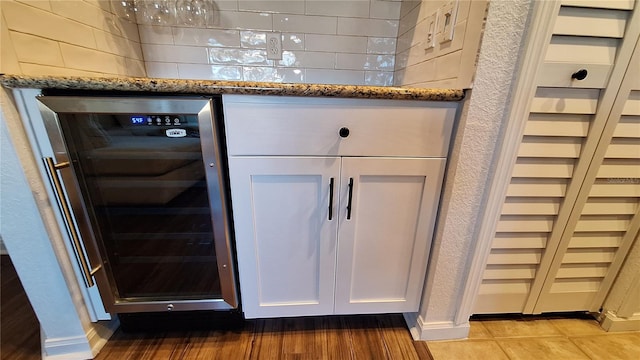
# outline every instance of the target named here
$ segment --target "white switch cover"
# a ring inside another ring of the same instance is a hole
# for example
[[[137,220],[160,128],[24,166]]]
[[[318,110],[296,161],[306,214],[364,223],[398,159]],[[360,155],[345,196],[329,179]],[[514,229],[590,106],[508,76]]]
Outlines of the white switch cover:
[[[435,42],[437,27],[437,12],[434,12],[425,19],[426,25],[426,33],[424,43],[424,49],[426,50],[434,48],[436,41]]]
[[[277,60],[282,59],[282,40],[281,33],[277,33],[266,33],[266,41],[267,59],[272,59]]]
[[[454,29],[458,4],[457,5],[457,1],[451,1],[443,5],[439,10],[439,14],[437,24],[438,31],[437,32],[439,35],[439,42],[444,43],[453,40],[454,34]]]

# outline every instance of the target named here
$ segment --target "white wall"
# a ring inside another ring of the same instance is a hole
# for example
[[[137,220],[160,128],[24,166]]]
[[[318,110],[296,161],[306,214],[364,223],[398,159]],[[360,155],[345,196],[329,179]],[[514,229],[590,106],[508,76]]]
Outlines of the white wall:
[[[436,13],[436,29],[440,29],[442,9],[451,0],[424,0],[420,1],[404,0],[402,4],[397,44],[394,79],[395,85],[417,87],[460,88],[471,88],[475,67],[482,34],[487,5],[487,1],[481,0],[455,0],[453,25],[453,40],[441,42],[443,38],[442,32],[435,31],[434,47],[426,49],[428,31],[429,26],[427,18]]]
[[[328,83],[362,85],[392,85],[397,33],[401,2],[388,0],[345,0],[341,1],[319,0],[261,0],[255,1],[233,0],[215,0],[217,11],[213,22],[206,28],[194,28],[182,26],[158,26],[140,25],[140,35],[148,76],[167,78],[229,80],[290,82],[297,83]],[[283,41],[283,60],[269,60],[266,56],[266,34],[270,32],[281,32]]]
[[[39,75],[114,76],[145,76],[145,72],[136,24],[118,18],[111,11],[109,1],[97,0],[1,0],[0,5],[2,38],[0,72],[14,74]]]
[[[17,112],[5,89],[0,89],[2,112],[0,118],[2,165],[0,169],[0,182],[2,199],[0,209],[0,232],[31,304],[39,321],[41,328],[44,358],[48,358],[83,359],[91,356],[91,346],[85,331],[89,332],[92,326],[79,294],[68,289],[78,288],[73,279],[65,279],[61,264],[47,229],[55,225],[51,218],[38,210],[51,208],[28,142],[23,131]]]
[[[636,237],[634,245],[631,248],[623,266],[614,283],[607,298],[605,300],[602,313],[605,314],[601,324],[607,331],[627,331],[632,330],[636,331],[640,330],[640,234]]]
[[[467,268],[471,259],[488,189],[487,185],[497,158],[495,151],[501,139],[503,127],[507,119],[511,100],[511,90],[519,64],[519,56],[524,45],[524,36],[531,0],[512,0],[508,1],[494,1],[489,4],[485,33],[480,51],[474,88],[468,94],[455,137],[446,177],[438,222],[420,311],[415,318],[411,317],[407,319],[415,338],[426,340],[466,337],[468,332],[468,316],[458,319],[458,314],[467,277]]]

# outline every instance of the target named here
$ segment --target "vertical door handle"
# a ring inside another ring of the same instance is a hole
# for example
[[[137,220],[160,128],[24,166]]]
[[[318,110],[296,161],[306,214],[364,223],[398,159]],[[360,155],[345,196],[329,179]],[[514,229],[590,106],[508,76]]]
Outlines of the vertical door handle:
[[[353,187],[353,178],[351,178],[349,179],[348,190],[348,195],[347,214],[347,220],[350,220],[351,218],[352,207]]]
[[[332,220],[333,214],[333,207],[334,187],[334,179],[333,176],[330,180],[329,193],[329,203],[328,216],[328,220]]]
[[[71,166],[69,162],[62,162],[57,164],[56,165],[51,157],[43,158],[45,165],[48,174],[56,196],[61,208],[66,225],[72,241],[72,245],[77,259],[81,267],[84,282],[87,287],[91,287],[95,285],[92,275],[100,268],[100,266],[91,271],[90,265],[83,252],[80,238],[74,223],[68,203],[63,191],[62,184],[58,176],[57,170]]]

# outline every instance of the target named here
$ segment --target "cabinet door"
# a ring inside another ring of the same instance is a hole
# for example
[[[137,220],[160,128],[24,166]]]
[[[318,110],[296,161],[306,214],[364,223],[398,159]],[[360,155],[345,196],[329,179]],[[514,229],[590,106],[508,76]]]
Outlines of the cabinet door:
[[[333,310],[337,217],[335,213],[337,194],[333,191],[334,199],[330,201],[330,185],[332,178],[336,189],[340,167],[340,158],[262,157],[230,157],[229,162],[233,213],[243,309],[247,318],[332,314]],[[332,219],[329,220],[329,203],[333,203]]]
[[[336,281],[335,314],[401,312],[413,312],[418,310],[422,289],[445,163],[445,159],[367,158],[344,158],[341,172],[340,207],[340,222],[338,238],[338,259]]]

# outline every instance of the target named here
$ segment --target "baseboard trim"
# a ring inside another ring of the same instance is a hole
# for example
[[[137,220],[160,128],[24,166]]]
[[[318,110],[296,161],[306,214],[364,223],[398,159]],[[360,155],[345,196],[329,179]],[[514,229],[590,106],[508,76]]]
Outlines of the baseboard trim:
[[[92,328],[87,332],[87,336],[92,353],[95,357],[105,345],[109,339],[113,334],[118,327],[119,323],[118,318],[114,316],[112,320],[106,321],[101,321],[94,323]]]
[[[84,360],[93,358],[93,354],[89,346],[88,340],[86,336],[81,336],[60,338],[46,339],[44,334],[41,331],[41,339],[45,339],[42,343],[42,360]]]
[[[606,331],[611,332],[634,331],[640,331],[640,313],[636,313],[631,317],[627,318],[619,317],[615,314],[611,312],[607,312],[601,321],[601,325]]]
[[[468,322],[457,325],[452,321],[432,322],[426,322],[416,313],[403,313],[404,317],[414,340],[444,340],[463,339],[468,337],[470,326]]]

